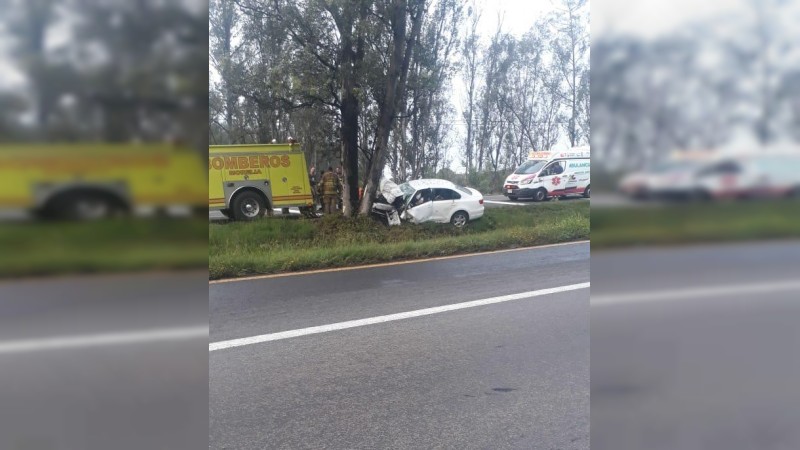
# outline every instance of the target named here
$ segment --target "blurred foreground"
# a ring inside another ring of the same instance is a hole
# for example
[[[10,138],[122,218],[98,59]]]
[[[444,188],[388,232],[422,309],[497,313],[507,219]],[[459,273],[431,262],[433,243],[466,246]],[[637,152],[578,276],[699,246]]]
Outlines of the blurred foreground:
[[[800,373],[797,345],[800,340],[800,280],[796,277],[800,266],[800,241],[599,252],[592,253],[592,281],[591,318],[592,340],[591,392],[592,448],[615,450],[654,449],[717,449],[721,450],[796,449],[800,440],[800,390],[796,389]]]
[[[0,282],[0,404],[0,449],[136,449],[151,448],[194,449],[207,447],[208,426],[207,317],[207,272],[201,271],[176,274],[113,275]]]
[[[608,450],[669,449],[752,450],[800,448],[800,392],[796,387],[800,374],[799,332],[800,314],[800,240],[800,219],[800,133],[800,51],[798,29],[800,2],[784,0],[709,2],[651,0],[633,3],[616,0],[593,1],[592,98],[593,171],[597,181],[592,212],[592,449]]]
[[[0,222],[0,404],[0,449],[195,449],[207,446],[207,226],[204,220],[190,220],[189,215],[205,215],[207,186],[203,160],[207,147],[208,85],[207,58],[208,3],[204,1],[0,0]]]

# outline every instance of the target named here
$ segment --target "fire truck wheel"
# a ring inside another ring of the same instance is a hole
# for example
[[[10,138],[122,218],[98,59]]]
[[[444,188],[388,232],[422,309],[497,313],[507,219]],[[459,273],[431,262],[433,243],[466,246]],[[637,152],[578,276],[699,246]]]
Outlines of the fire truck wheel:
[[[76,220],[80,221],[95,220],[107,218],[123,213],[126,209],[123,203],[112,196],[105,193],[89,190],[81,191],[67,192],[60,195],[53,199],[46,208],[46,216],[54,219],[67,220]]]
[[[266,208],[264,201],[258,193],[251,191],[243,191],[236,195],[232,203],[232,213],[235,220],[242,221],[251,221],[263,215]]]

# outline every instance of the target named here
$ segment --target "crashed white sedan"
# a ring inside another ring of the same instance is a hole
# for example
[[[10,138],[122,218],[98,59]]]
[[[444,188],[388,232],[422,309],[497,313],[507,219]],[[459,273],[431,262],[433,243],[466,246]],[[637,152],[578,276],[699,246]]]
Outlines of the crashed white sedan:
[[[484,213],[484,200],[482,194],[477,190],[457,185],[449,181],[438,179],[418,179],[399,185],[382,180],[381,189],[389,204],[381,205],[385,209],[391,208],[399,210],[399,217],[417,224],[425,222],[450,223],[459,228],[465,225],[470,221],[482,217]],[[389,224],[393,222],[390,217]]]

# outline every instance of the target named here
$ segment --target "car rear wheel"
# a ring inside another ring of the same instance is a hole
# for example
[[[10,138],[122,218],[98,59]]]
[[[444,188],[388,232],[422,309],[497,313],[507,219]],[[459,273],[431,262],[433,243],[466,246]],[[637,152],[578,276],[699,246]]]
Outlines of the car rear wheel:
[[[234,199],[232,205],[232,214],[235,220],[240,221],[251,221],[263,215],[266,208],[265,203],[261,196],[255,192],[251,191],[245,191],[238,194]]]
[[[454,213],[450,220],[451,224],[457,228],[463,228],[467,223],[469,219],[468,214],[463,211],[459,211]]]
[[[546,200],[547,198],[547,192],[543,189],[539,189],[534,193],[533,200],[536,202],[541,202]]]
[[[588,184],[584,191],[583,196],[585,198],[590,198],[591,194],[591,188]]]

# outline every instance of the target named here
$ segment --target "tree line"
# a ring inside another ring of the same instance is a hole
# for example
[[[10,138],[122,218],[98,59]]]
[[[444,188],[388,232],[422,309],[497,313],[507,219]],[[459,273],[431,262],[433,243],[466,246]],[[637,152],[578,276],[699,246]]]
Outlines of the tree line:
[[[609,170],[642,168],[676,150],[714,149],[744,141],[755,147],[764,147],[783,142],[800,142],[800,72],[797,56],[797,29],[788,10],[789,4],[781,0],[748,0],[746,13],[729,16],[717,22],[728,26],[723,27],[704,24],[689,24],[670,33],[649,40],[625,35],[613,35],[595,41],[592,54],[593,146],[594,157]]]
[[[0,38],[7,44],[8,62],[23,79],[18,83],[3,85],[0,89],[0,140],[8,142],[32,141],[69,142],[99,141],[114,142],[180,140],[205,153],[208,136],[204,129],[208,109],[206,61],[207,12],[199,0],[172,2],[156,0],[117,1],[97,0],[0,0],[0,8],[4,11],[0,21]]]
[[[474,3],[457,0],[211,0],[209,24],[209,59],[215,75],[209,90],[209,139],[212,144],[285,142],[290,136],[301,142],[310,162],[319,166],[342,165],[345,176],[345,214],[368,212],[380,177],[387,169],[397,181],[450,174],[451,166],[462,166],[468,180],[476,181],[489,172],[494,185],[505,171],[521,162],[530,150],[588,143],[589,133],[588,7],[585,0],[563,0],[547,15],[535,21],[521,37],[503,30],[502,18],[493,34],[484,36],[480,25],[485,13]],[[364,198],[359,203],[358,186],[364,186]]]

